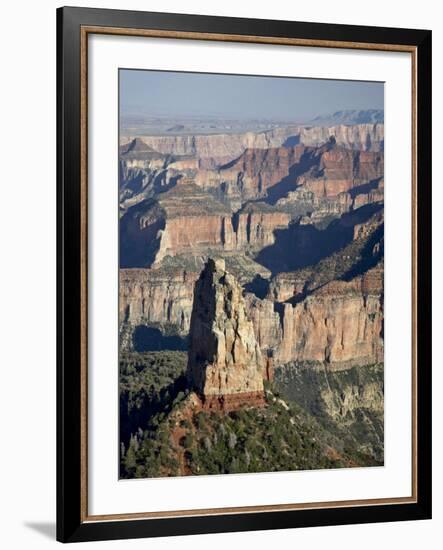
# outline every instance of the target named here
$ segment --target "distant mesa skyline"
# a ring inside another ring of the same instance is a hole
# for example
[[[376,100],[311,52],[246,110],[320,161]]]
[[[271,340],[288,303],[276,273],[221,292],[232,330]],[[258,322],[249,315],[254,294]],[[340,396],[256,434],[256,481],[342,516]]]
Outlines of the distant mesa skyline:
[[[344,118],[347,124],[363,122],[382,122],[384,105],[384,83],[374,82],[254,76],[120,69],[120,114],[123,119],[139,116],[179,118],[197,117],[208,118],[223,118],[241,121],[254,120],[287,121],[304,123],[316,119],[320,122],[331,123],[335,119]]]

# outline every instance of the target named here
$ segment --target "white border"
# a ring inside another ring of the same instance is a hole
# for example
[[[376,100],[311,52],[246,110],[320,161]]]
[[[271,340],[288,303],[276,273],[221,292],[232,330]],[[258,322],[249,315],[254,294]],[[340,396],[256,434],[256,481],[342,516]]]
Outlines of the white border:
[[[411,164],[411,71],[410,54],[251,44],[245,44],[98,35],[89,36],[89,285],[89,425],[89,515],[113,514],[223,507],[227,507],[411,496]],[[118,361],[118,217],[117,213],[118,67],[190,71],[385,81],[385,249],[386,253],[385,298],[385,466],[381,468],[330,470],[118,481]]]

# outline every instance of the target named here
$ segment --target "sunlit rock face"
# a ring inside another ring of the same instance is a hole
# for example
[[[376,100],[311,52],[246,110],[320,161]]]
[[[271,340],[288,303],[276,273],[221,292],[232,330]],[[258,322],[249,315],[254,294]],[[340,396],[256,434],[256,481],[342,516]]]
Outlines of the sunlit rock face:
[[[247,149],[266,149],[290,145],[300,144],[310,146],[319,146],[328,140],[330,136],[334,136],[338,144],[353,149],[365,151],[382,151],[384,142],[384,123],[364,123],[351,125],[340,124],[331,126],[308,126],[292,125],[259,132],[249,132],[231,134],[154,136],[150,135],[144,135],[139,138],[150,150],[154,150],[159,153],[173,155],[188,155],[203,159],[216,157],[233,159],[239,156]]]
[[[286,212],[259,209],[252,206],[233,215],[227,206],[197,186],[191,181],[186,181],[163,193],[154,199],[147,199],[135,205],[124,214],[120,222],[121,238],[127,243],[121,251],[121,268],[142,267],[150,267],[161,262],[167,256],[175,257],[182,254],[205,255],[208,250],[229,251],[243,250],[248,247],[258,250],[274,243],[274,230],[288,226],[292,216]]]
[[[121,269],[119,282],[120,288],[119,313],[120,323],[125,323],[135,327],[141,325],[173,325],[179,334],[184,335],[188,333],[192,308],[194,285],[199,276],[199,272],[195,271],[180,270],[130,269]]]
[[[383,176],[384,168],[384,158],[382,153],[355,151],[335,145],[320,152],[316,161],[312,163],[312,168],[299,178],[298,182],[305,190],[310,191],[318,198],[329,198],[334,197],[379,179]]]
[[[282,319],[282,338],[277,355],[279,363],[291,361],[314,361],[325,364],[329,369],[340,369],[358,365],[372,364],[383,361],[383,304],[382,289],[383,271],[376,268],[350,281],[334,281],[327,284],[296,305],[284,304]]]
[[[188,375],[190,386],[201,396],[204,406],[208,408],[219,408],[228,410],[242,406],[261,406],[264,402],[264,392],[263,387],[264,365],[260,348],[255,337],[253,325],[248,316],[241,286],[231,274],[226,271],[224,261],[209,259],[195,286],[194,299],[189,338]]]

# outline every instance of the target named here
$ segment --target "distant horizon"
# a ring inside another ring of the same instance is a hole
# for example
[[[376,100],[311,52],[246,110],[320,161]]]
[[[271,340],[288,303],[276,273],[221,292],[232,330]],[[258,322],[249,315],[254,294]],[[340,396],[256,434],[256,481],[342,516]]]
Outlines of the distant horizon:
[[[132,120],[137,121],[152,121],[157,119],[160,121],[170,121],[174,120],[181,121],[215,121],[219,120],[228,121],[236,121],[237,117],[213,114],[201,115],[165,113],[165,112],[156,114],[142,113],[127,113],[121,112],[121,117],[124,121],[128,121]],[[317,119],[330,118],[340,113],[360,112],[381,111],[385,111],[382,109],[372,109],[350,110],[345,109],[332,112],[324,112],[303,121],[297,120],[292,120],[286,117],[285,118],[267,117],[268,116],[244,118],[244,122],[255,122],[284,123],[302,123],[311,122]]]
[[[120,117],[125,118],[133,117],[184,118],[214,118],[244,121],[276,121],[307,122],[314,118],[333,114],[339,111],[360,111],[377,110],[384,111],[384,84],[380,82],[352,81],[262,76],[255,76],[142,70],[136,69],[120,69]]]

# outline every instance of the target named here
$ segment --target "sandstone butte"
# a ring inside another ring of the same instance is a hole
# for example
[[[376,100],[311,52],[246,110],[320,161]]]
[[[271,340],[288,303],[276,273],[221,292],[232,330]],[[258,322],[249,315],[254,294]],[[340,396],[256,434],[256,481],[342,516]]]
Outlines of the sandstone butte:
[[[206,264],[195,286],[189,338],[189,345],[187,375],[190,387],[197,393],[202,401],[203,408],[228,411],[247,406],[261,406],[265,404],[263,383],[264,363],[260,348],[255,337],[253,324],[248,317],[241,287],[234,277],[225,270],[225,261],[209,259]]]
[[[288,212],[246,209],[233,216],[226,206],[188,179],[183,180],[170,190],[163,193],[157,198],[144,201],[134,206],[121,221],[121,231],[122,239],[129,243],[121,258],[122,267],[131,267],[158,264],[167,256],[176,256],[181,254],[204,255],[208,249],[217,249],[221,251],[231,251],[242,250],[247,247],[260,249],[273,243],[275,238],[274,233],[277,228],[286,228],[292,220]],[[155,248],[152,259],[146,252]]]

